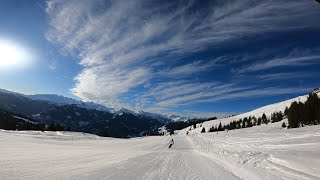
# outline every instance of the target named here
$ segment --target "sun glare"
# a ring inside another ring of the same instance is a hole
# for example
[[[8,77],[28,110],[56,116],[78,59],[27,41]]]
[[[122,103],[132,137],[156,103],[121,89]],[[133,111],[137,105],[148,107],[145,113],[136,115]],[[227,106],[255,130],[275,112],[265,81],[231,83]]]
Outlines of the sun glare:
[[[26,51],[18,46],[11,43],[7,42],[0,41],[0,67],[21,67],[27,64],[27,59],[28,53],[26,53]]]

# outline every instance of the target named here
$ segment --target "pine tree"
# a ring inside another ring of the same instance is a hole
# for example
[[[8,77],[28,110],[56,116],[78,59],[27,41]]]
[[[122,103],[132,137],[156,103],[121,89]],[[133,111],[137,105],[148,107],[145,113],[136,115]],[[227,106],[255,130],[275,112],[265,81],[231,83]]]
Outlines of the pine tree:
[[[283,111],[279,111],[277,114],[276,120],[277,120],[278,123],[279,121],[283,120],[284,116],[282,112]]]
[[[299,127],[300,119],[301,119],[300,116],[299,104],[297,102],[293,102],[291,105],[291,106],[288,113],[288,123],[289,123],[288,127],[291,128],[295,128]]]
[[[208,132],[214,132],[215,130],[214,131],[214,126],[211,127],[211,129],[210,127]]]
[[[230,129],[236,129],[237,128],[235,120],[234,122],[233,120],[230,124]]]
[[[271,117],[272,123],[278,122],[282,120],[283,119],[283,115],[281,111],[277,112],[272,113]]]
[[[247,127],[253,127],[252,121],[252,117],[250,115],[247,122]]]
[[[268,124],[268,120],[265,114],[266,113],[263,113],[262,118],[262,123],[267,124]]]
[[[271,121],[272,123],[276,122],[276,113],[272,113],[271,116]]]
[[[246,128],[246,126],[247,118],[245,117],[242,122],[242,128]]]
[[[262,122],[262,118],[260,117],[258,117],[257,124],[259,126],[260,126]]]
[[[218,131],[222,131],[222,126],[221,121],[218,127]]]
[[[309,94],[309,96],[307,100],[304,105],[303,110],[303,114],[302,118],[303,124],[313,124],[315,120],[316,122],[317,116],[317,108],[318,108],[320,103],[317,94],[311,93],[313,94]]]
[[[247,122],[247,127],[253,127],[252,120],[251,122],[251,118],[250,116]]]
[[[257,119],[254,115],[252,118],[253,122],[253,126],[256,126],[257,124]]]
[[[201,131],[201,133],[205,133],[206,131],[204,127],[203,127]]]

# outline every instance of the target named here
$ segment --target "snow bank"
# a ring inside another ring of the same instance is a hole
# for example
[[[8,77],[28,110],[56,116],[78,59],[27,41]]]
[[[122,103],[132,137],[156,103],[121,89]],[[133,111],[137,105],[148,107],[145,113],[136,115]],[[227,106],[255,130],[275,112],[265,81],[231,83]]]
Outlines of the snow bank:
[[[244,179],[254,180],[261,179],[320,179],[320,126],[312,126],[294,129],[281,129],[280,127],[282,122],[258,126],[247,128],[226,132],[212,133],[194,133],[190,135],[190,140],[199,152],[217,162],[236,175]]]

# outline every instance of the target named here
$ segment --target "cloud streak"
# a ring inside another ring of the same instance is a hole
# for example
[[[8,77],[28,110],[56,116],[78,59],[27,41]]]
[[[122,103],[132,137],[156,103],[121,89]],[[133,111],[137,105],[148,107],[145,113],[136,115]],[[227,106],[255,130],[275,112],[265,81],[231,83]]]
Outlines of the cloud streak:
[[[237,71],[239,73],[243,73],[254,72],[274,68],[286,66],[286,67],[291,66],[306,66],[312,64],[317,64],[320,60],[320,54],[318,55],[303,56],[297,57],[291,57],[277,58],[254,64],[250,65],[247,67],[242,68]]]
[[[139,0],[126,1],[122,0],[114,1],[86,0],[82,1],[72,0],[48,0],[46,10],[49,20],[49,28],[45,35],[50,42],[58,44],[63,52],[76,58],[83,68],[82,72],[75,77],[75,86],[70,90],[73,94],[85,100],[101,103],[111,107],[128,105],[122,104],[120,96],[138,88],[142,89],[137,99],[142,101],[136,103],[141,107],[146,103],[151,104],[149,108],[160,108],[174,106],[192,102],[215,102],[220,96],[237,91],[239,97],[243,96],[248,89],[229,82],[223,83],[212,79],[195,82],[191,77],[198,73],[209,72],[213,69],[235,62],[228,56],[221,56],[204,59],[183,60],[188,55],[201,52],[213,47],[218,47],[222,44],[263,33],[284,31],[317,26],[313,17],[319,15],[318,9],[312,3],[300,0],[288,2],[284,0],[274,1],[257,1],[253,0],[235,1],[226,1],[218,0],[198,7],[197,1],[159,1]],[[252,64],[248,67],[239,69],[239,73],[243,73],[295,63],[297,65],[314,62],[319,56],[310,56],[273,59],[269,61]],[[153,98],[157,101],[152,104],[147,98]]]

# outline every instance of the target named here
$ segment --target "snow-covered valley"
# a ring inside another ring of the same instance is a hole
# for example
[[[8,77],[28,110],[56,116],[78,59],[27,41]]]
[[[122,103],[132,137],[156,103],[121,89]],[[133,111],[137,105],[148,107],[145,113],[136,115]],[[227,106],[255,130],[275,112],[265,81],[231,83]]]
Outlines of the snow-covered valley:
[[[320,173],[320,126],[312,126],[295,129],[280,129],[280,122],[272,124],[226,132],[212,133],[200,133],[193,131],[188,136],[183,134],[172,136],[162,136],[127,139],[105,138],[89,134],[65,132],[5,131],[0,130],[0,179],[250,179],[254,180],[261,179],[320,179]],[[168,149],[168,143],[172,138],[176,141],[172,149]]]

